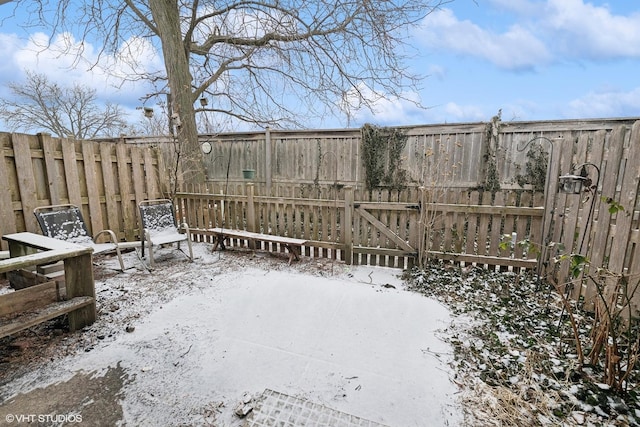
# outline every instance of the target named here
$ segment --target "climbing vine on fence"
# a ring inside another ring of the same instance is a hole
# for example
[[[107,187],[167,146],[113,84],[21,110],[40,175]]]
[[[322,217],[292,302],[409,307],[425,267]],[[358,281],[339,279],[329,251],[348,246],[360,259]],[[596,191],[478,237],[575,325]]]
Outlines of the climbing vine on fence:
[[[524,173],[516,175],[515,179],[518,184],[523,187],[529,183],[535,191],[542,192],[544,191],[546,183],[547,166],[549,159],[549,155],[547,151],[543,150],[541,144],[536,143],[530,147],[526,154],[526,162],[524,166]],[[521,169],[520,164],[517,168]]]
[[[497,115],[493,117],[489,123],[487,123],[485,131],[485,150],[483,154],[484,164],[485,169],[483,174],[484,178],[482,183],[484,190],[494,193],[500,190],[500,179],[497,168],[497,154],[499,146],[499,137],[502,125],[501,118],[501,110],[499,110]]]
[[[375,125],[365,124],[362,129],[363,160],[365,169],[365,180],[366,186],[369,190],[383,186],[386,186],[392,189],[401,189],[406,185],[407,179],[407,174],[402,165],[402,157],[408,138],[405,132],[399,129],[373,126]]]

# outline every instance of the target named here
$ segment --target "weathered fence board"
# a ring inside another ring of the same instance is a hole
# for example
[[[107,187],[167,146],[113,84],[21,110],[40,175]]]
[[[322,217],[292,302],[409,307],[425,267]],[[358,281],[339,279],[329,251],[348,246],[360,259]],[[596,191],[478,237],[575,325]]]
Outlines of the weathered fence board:
[[[214,146],[212,152],[205,157],[208,180],[218,182],[230,181],[235,184],[243,183],[242,169],[256,169],[256,194],[273,196],[282,195],[276,191],[277,184],[323,185],[339,182],[344,185],[350,185],[357,189],[363,187],[365,174],[362,159],[360,129],[325,130],[267,130],[263,132],[250,132],[207,135],[200,135],[201,142],[208,141]],[[487,123],[465,123],[456,124],[397,127],[406,132],[408,139],[402,158],[402,166],[407,171],[408,185],[429,185],[439,163],[448,162],[448,187],[469,188],[481,184],[483,172],[487,165],[483,150],[486,143]],[[527,141],[541,137],[552,140],[559,138],[573,140],[583,135],[592,135],[603,130],[607,132],[619,125],[630,126],[635,119],[606,119],[602,120],[572,120],[537,122],[499,122],[499,149],[496,154],[496,169],[502,188],[515,188],[515,178],[523,172],[528,152],[520,149]],[[126,137],[122,140],[138,143],[148,141],[150,138]],[[173,151],[171,143],[161,145],[168,158]],[[152,142],[157,143],[159,138],[154,138]],[[425,156],[429,152],[434,154]]]
[[[96,190],[100,187],[96,174],[97,175],[94,151],[94,144],[88,141],[82,141],[82,150],[85,180],[88,191],[88,207],[91,214],[89,217],[92,229],[96,231],[106,228],[103,219],[103,214],[100,201],[100,194],[105,192]],[[76,155],[72,144],[68,142],[62,146],[67,146],[64,153],[65,159],[68,159],[69,165],[65,167],[70,182],[76,182],[78,174],[78,170],[75,166],[76,160]],[[81,202],[79,188],[70,188],[69,199],[72,204],[80,206]]]
[[[640,266],[636,263],[637,243],[634,239],[638,225],[639,207],[638,189],[640,180],[640,120],[632,124],[622,124],[608,131],[604,130],[553,141],[553,154],[546,206],[545,229],[545,242],[555,248],[542,258],[543,264],[541,272],[545,277],[554,281],[560,290],[571,290],[570,295],[574,298],[584,297],[585,307],[591,308],[601,292],[609,292],[595,287],[617,282],[596,278],[598,269],[603,268],[615,274],[625,274],[628,279],[637,283]],[[583,166],[593,187],[579,194],[558,194],[558,176],[570,173],[579,174]],[[632,308],[637,312],[640,302],[640,292],[633,293],[633,285],[621,297],[620,302],[631,301]],[[575,254],[585,258],[581,273],[570,262]],[[620,204],[624,210],[616,213],[608,211],[612,204]]]
[[[57,202],[50,198],[52,204],[62,204],[63,200],[67,200],[71,203],[81,207],[82,203],[82,193],[80,188],[82,183],[86,186],[89,180],[85,173],[81,173],[78,168],[78,163],[74,143],[66,139],[60,139],[60,147],[62,159],[62,170],[57,172],[53,171],[52,178],[62,187],[60,191],[60,196]],[[60,179],[64,175],[64,182]],[[48,170],[47,174],[52,173]],[[56,156],[60,154],[56,152]]]
[[[8,134],[0,134],[0,147],[5,154],[0,160],[0,182],[5,183],[7,186],[4,191],[0,191],[0,231],[4,234],[12,234],[16,232],[16,217],[14,210],[12,196],[15,192],[14,181],[10,178],[9,167],[6,157],[10,149],[10,139]],[[7,248],[3,242],[2,249],[6,250]]]
[[[30,144],[31,140],[27,135],[17,134],[13,134],[14,146],[14,157],[16,169],[18,172],[18,186],[25,226],[29,229],[35,230],[38,227],[36,219],[32,213],[38,199],[36,185],[34,177],[34,170]]]
[[[91,233],[107,228],[112,228],[120,240],[137,240],[138,220],[135,205],[139,200],[162,197],[158,168],[162,164],[160,152],[145,146],[138,146],[122,143],[96,142],[54,138],[45,134],[33,135],[0,133],[0,180],[6,185],[8,190],[0,193],[0,235],[24,231],[40,232],[32,210],[38,206],[53,204],[71,203],[81,207]],[[2,249],[6,251],[6,243],[2,241]]]

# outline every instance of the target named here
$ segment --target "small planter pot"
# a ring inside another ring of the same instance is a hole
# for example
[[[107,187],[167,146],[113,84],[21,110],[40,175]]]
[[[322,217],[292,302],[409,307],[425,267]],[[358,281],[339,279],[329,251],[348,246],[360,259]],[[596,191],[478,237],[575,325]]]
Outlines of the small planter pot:
[[[248,180],[256,178],[255,177],[255,170],[251,169],[246,169],[242,171],[243,173],[243,178]]]

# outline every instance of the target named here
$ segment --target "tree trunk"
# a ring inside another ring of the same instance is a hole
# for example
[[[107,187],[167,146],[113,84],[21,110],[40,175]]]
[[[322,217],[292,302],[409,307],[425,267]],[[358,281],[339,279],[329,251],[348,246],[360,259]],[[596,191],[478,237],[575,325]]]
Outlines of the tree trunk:
[[[177,143],[176,152],[176,165],[180,171],[179,176],[175,177],[178,182],[194,184],[204,182],[205,177],[202,153],[199,148],[197,128],[192,96],[192,76],[190,72],[188,48],[184,45],[180,26],[178,5],[176,0],[150,0],[149,4],[162,46],[163,55],[167,73],[170,91],[171,109],[169,113],[172,118],[171,123],[175,133]],[[177,184],[172,190],[178,189]]]

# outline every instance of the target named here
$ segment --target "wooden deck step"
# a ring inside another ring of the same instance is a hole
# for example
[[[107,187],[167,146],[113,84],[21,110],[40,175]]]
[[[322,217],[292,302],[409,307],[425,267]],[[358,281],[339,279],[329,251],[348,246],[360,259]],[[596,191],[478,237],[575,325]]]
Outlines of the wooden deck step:
[[[0,339],[25,329],[27,329],[40,323],[71,312],[83,307],[88,306],[94,303],[94,297],[84,296],[82,297],[75,297],[66,301],[56,302],[45,306],[36,310],[27,312],[11,319],[7,321],[0,321]]]

